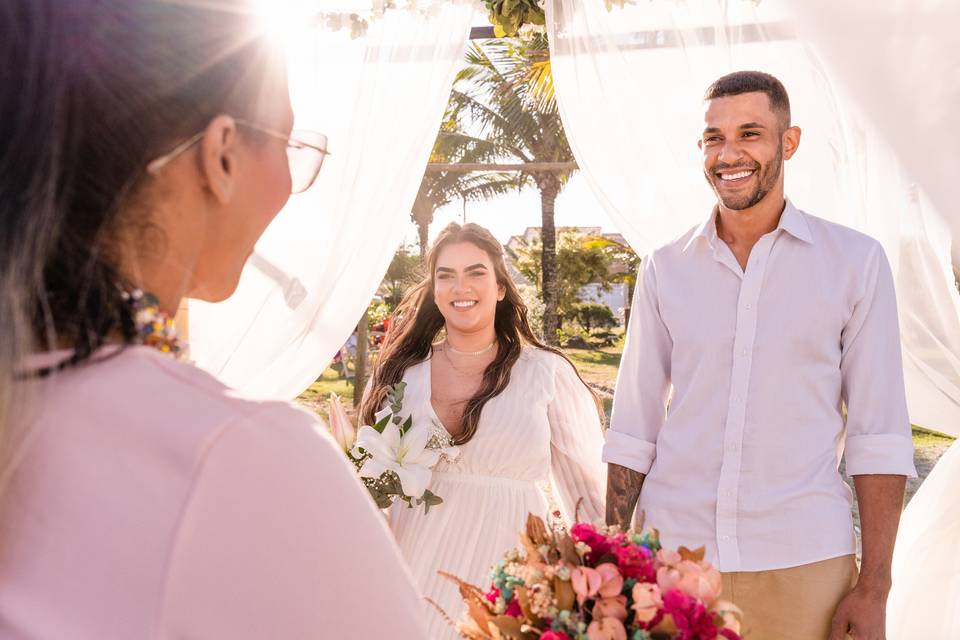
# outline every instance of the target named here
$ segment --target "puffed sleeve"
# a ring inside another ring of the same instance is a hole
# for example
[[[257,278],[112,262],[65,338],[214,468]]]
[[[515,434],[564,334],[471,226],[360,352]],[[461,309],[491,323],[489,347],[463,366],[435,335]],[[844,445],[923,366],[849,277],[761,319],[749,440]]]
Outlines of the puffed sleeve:
[[[169,560],[161,618],[161,638],[272,638],[396,638],[420,640],[426,637],[420,599],[386,526],[346,460],[313,416],[294,407],[278,403],[223,429],[209,447],[195,477],[192,495],[185,509]]]
[[[602,460],[603,435],[601,419],[592,395],[578,376],[572,365],[558,356],[551,354],[553,359],[554,381],[553,395],[548,407],[548,418],[551,430],[551,477],[566,521],[572,523],[578,501],[582,499],[578,517],[582,521],[599,521],[604,517],[604,504],[603,493],[606,482],[606,470]]]

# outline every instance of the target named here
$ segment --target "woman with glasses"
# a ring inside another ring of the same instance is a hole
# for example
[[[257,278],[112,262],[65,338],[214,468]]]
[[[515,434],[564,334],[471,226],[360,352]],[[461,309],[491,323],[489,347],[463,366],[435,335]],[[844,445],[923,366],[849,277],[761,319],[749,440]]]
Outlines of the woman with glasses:
[[[311,186],[327,151],[324,138],[314,133],[290,133],[293,119],[282,66],[254,30],[250,17],[237,2],[7,0],[0,7],[0,262],[0,638],[424,638],[417,595],[386,528],[343,457],[311,415],[286,404],[247,400],[182,360],[170,317],[184,296],[216,301],[229,297],[258,238],[290,196]]]

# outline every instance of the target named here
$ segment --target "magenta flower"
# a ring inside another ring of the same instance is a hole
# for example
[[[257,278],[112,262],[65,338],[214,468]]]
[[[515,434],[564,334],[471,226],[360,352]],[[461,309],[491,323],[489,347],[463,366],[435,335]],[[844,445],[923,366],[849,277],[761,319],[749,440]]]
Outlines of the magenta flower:
[[[490,591],[485,594],[485,599],[492,603],[496,603],[497,599],[500,595],[500,589],[494,586],[492,586]]]
[[[614,551],[621,574],[626,578],[632,578],[640,582],[656,582],[657,575],[652,560],[652,554],[646,547],[631,545],[616,547]]]
[[[679,631],[678,640],[715,640],[719,631],[714,622],[713,615],[699,602],[681,591],[675,589],[663,594],[663,605],[664,611],[672,616],[674,623]]]
[[[594,564],[604,555],[610,552],[613,545],[614,541],[597,531],[593,525],[584,523],[577,523],[571,527],[570,534],[573,540],[577,542],[582,542],[591,548],[591,552],[586,555],[585,559],[588,564]]]
[[[548,630],[540,636],[540,640],[570,640],[570,638],[567,634],[562,631],[558,631]]]
[[[523,613],[518,601],[515,597],[508,605],[505,611],[505,615],[511,616],[517,618],[523,617]]]

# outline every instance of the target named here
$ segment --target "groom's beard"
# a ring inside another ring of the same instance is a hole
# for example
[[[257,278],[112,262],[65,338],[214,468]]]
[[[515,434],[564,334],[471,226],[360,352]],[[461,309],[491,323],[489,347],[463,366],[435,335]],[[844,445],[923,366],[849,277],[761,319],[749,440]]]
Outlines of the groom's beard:
[[[704,176],[722,205],[729,210],[743,210],[754,206],[766,197],[775,187],[781,173],[783,164],[783,148],[781,143],[778,147],[775,157],[769,162],[762,166],[757,163],[743,163],[734,165],[719,163],[704,172]],[[728,194],[725,199],[721,194],[719,186],[721,180],[715,173],[721,169],[744,170],[756,170],[756,185],[752,191],[742,195]]]

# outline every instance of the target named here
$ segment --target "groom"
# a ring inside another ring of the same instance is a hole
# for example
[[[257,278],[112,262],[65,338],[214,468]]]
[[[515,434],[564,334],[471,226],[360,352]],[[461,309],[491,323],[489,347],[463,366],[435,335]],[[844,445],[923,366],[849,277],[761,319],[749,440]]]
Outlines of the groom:
[[[720,78],[707,89],[701,139],[704,174],[718,202],[704,223],[642,260],[604,454],[609,467],[607,521],[628,526],[638,505],[648,526],[658,528],[667,546],[702,546],[722,573],[724,597],[743,608],[747,639],[842,640],[848,632],[858,640],[883,640],[885,603],[891,584],[891,558],[904,496],[905,476],[915,476],[910,425],[906,408],[893,280],[884,251],[874,239],[798,210],[784,195],[784,163],[797,151],[802,131],[791,123],[789,99],[780,81],[764,72],[738,72]],[[847,473],[854,478],[862,525],[862,565],[858,574],[850,492],[837,469],[844,453]]]

